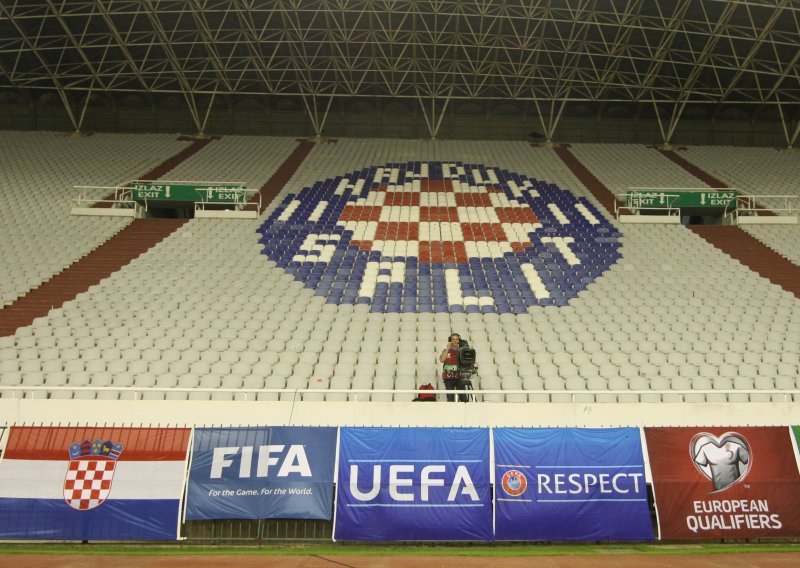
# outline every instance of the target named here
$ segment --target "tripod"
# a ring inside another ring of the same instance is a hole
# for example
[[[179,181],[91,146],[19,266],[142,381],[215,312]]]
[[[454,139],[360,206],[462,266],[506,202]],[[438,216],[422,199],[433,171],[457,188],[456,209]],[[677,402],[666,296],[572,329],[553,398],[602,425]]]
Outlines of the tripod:
[[[472,366],[468,368],[460,370],[460,382],[461,390],[466,391],[466,394],[460,394],[459,398],[461,402],[476,402],[476,396],[472,393],[473,389],[472,378],[477,375],[477,367]]]

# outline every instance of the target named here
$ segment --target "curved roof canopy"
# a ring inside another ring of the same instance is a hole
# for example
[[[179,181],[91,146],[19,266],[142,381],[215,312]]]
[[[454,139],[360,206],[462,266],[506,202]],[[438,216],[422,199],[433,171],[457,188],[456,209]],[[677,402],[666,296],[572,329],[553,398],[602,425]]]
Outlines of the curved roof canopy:
[[[686,103],[788,104],[800,102],[800,2],[794,0],[117,0],[0,0],[0,86],[24,90],[48,88],[64,96],[71,91],[182,93],[197,120],[204,114],[197,102],[207,95],[281,95],[328,102],[335,97],[388,97],[440,102],[461,99],[533,101],[555,115],[569,101],[613,101],[675,104],[679,112]]]

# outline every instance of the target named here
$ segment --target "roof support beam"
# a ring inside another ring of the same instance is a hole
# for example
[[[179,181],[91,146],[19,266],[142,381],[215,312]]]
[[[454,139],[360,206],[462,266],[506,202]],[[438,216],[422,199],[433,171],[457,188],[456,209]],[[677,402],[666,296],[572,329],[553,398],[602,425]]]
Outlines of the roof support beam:
[[[315,135],[317,139],[321,138],[328,115],[334,96],[332,95],[328,96],[328,100],[324,111],[320,116],[320,113],[317,102],[320,97],[313,95],[305,96],[302,99],[310,120],[311,120]],[[311,101],[309,104],[309,97]]]
[[[684,98],[683,100],[674,102],[672,105],[672,111],[669,117],[669,122],[667,125],[666,130],[659,111],[658,105],[655,100],[652,101],[658,124],[662,136],[664,149],[669,149],[670,142],[684,110],[688,99]]]
[[[554,133],[557,127],[566,105],[567,99],[562,99],[561,101],[549,100],[549,109],[546,110],[546,114],[541,111],[539,99],[535,99],[534,102],[537,112],[539,120],[545,135],[545,144],[551,144],[554,137]],[[558,103],[558,109],[555,108]]]
[[[797,122],[791,135],[789,131],[790,125],[788,124],[788,120],[784,113],[783,106],[782,104],[778,104],[778,108],[784,133],[787,144],[787,148],[793,148],[800,134],[800,118]]]
[[[739,81],[746,71],[754,61],[755,57],[761,48],[765,39],[770,33],[772,29],[790,0],[781,0],[774,10],[771,14],[769,19],[760,31],[747,56],[734,77],[730,82],[722,95],[722,99],[727,98],[734,90]]]
[[[770,90],[764,99],[766,101],[772,100],[772,98],[776,96],[780,88],[787,77],[793,74],[799,80],[797,68],[798,64],[800,64],[800,49],[797,49],[793,58],[783,69]]]
[[[4,3],[0,3],[0,11],[13,26],[26,46],[33,54],[46,71],[46,72],[51,79],[73,127],[77,133],[80,127],[73,111],[71,104],[61,83],[42,56],[38,51],[33,43],[20,26]]]
[[[245,0],[236,0],[237,9],[236,14],[237,18],[249,40],[246,43],[249,54],[248,58],[268,93],[272,92],[273,88],[270,80],[266,74],[272,60],[275,56],[277,49],[273,49],[270,60],[266,60],[261,50],[260,42],[260,38],[253,24],[252,17],[248,12]]]
[[[445,97],[424,97],[418,94],[418,98],[428,130],[429,135],[431,139],[436,139],[452,94],[452,86]],[[442,107],[437,109],[437,101],[442,101]],[[430,111],[426,107],[426,100],[430,101]]]
[[[46,0],[46,3],[64,31],[71,44],[76,50],[79,56],[89,70],[93,77],[92,84],[94,87],[95,80],[104,91],[106,86],[94,64],[89,59],[81,46],[69,28],[59,9],[53,4],[52,0]]]
[[[135,61],[127,47],[127,46],[111,17],[105,4],[100,0],[95,0],[95,5],[101,17],[111,33],[116,43],[115,47],[119,49],[122,54],[125,61],[130,68],[145,91],[149,93],[150,89],[143,77],[140,67]]]
[[[202,11],[202,7],[198,0],[191,0],[190,4],[194,9],[191,10],[191,15],[197,26],[200,38],[204,40],[204,46],[210,58],[210,61],[220,81],[226,88],[227,92],[232,92],[233,88],[225,73],[225,66],[222,61],[218,51],[215,46],[215,38],[213,37],[207,21]]]
[[[145,13],[161,43],[161,46],[173,70],[180,85],[198,135],[203,135],[203,127],[206,122],[200,120],[199,114],[195,97],[195,93],[189,84],[182,67],[174,51],[171,46],[171,42],[167,34],[156,13],[156,8],[153,4],[153,0],[144,0],[146,5]]]

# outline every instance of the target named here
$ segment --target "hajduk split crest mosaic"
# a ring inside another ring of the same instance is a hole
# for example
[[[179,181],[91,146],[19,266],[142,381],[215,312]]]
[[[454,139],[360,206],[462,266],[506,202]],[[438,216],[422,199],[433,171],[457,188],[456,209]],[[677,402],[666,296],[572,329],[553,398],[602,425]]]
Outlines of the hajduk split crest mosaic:
[[[536,306],[565,305],[620,258],[620,232],[587,200],[552,184],[499,168],[458,162],[407,162],[374,166],[322,181],[286,197],[259,229],[264,255],[333,304],[368,304],[374,312],[468,312],[524,313]]]

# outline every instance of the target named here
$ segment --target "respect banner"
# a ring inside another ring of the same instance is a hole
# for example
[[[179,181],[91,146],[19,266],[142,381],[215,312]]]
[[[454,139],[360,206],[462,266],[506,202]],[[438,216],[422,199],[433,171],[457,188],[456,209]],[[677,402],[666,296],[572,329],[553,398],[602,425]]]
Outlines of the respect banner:
[[[334,539],[381,541],[492,540],[492,505],[489,478],[489,429],[455,428],[341,428],[340,447]]]
[[[330,520],[332,514],[333,488],[336,442],[336,428],[270,427],[240,428],[200,428],[195,431],[188,490],[186,520],[215,519],[264,519],[273,518]]]
[[[640,434],[637,428],[579,429],[525,428],[499,428],[493,430],[495,458],[495,515],[497,540],[626,540],[645,541],[654,539],[648,504]]]
[[[180,507],[185,477],[185,463],[190,430],[157,428],[30,427],[13,427],[10,431],[0,468],[0,539],[153,540],[177,539]]]
[[[756,538],[768,537],[795,537],[800,535],[800,477],[788,427],[738,428],[717,428],[645,428],[645,435],[653,478],[657,510],[662,539]]]

